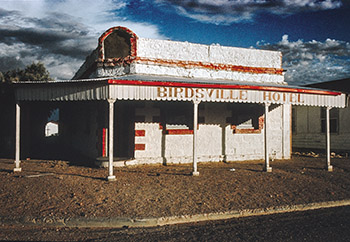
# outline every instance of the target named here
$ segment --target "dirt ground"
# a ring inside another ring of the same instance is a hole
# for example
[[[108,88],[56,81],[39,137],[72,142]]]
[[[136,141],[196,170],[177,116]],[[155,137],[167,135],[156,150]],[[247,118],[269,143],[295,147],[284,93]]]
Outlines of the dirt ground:
[[[68,161],[25,160],[21,164],[23,172],[13,173],[14,164],[12,160],[0,159],[0,217],[11,217],[15,218],[20,216],[65,218],[70,217],[125,217],[140,218],[195,214],[254,208],[258,208],[336,200],[350,199],[350,158],[332,158],[333,172],[328,172],[324,169],[325,158],[318,158],[299,156],[294,156],[292,160],[270,162],[274,172],[270,173],[263,172],[263,161],[216,163],[199,163],[198,169],[201,175],[197,177],[191,176],[191,165],[155,165],[133,166],[113,169],[117,179],[114,183],[106,181],[108,169],[70,165]]]

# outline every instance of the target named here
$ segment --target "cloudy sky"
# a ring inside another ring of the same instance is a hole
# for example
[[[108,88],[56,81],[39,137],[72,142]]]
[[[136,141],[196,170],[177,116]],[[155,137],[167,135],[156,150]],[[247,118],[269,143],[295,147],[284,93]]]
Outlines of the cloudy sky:
[[[45,64],[53,77],[59,79],[70,79],[78,69],[88,54],[97,47],[97,39],[107,29],[114,26],[126,26],[142,37],[173,40],[207,44],[217,43],[221,45],[252,48],[279,50],[283,52],[283,67],[286,71],[286,82],[297,85],[345,78],[350,76],[350,1],[346,0],[228,0],[87,0],[0,0],[0,71],[23,67],[33,62],[40,61]]]

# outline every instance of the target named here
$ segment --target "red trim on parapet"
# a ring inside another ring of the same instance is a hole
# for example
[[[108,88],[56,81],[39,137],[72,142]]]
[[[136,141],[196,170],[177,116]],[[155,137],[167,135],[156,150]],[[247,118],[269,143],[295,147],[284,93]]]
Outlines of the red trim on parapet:
[[[341,92],[328,91],[324,90],[315,90],[298,88],[284,87],[262,86],[248,85],[228,84],[230,85],[220,84],[214,84],[192,83],[183,82],[157,81],[153,81],[131,80],[123,80],[112,79],[108,80],[108,84],[127,85],[153,86],[170,87],[176,87],[199,88],[206,88],[229,89],[236,89],[253,90],[266,91],[283,92],[302,93],[309,94],[332,95],[334,96],[341,95]]]
[[[224,70],[242,72],[258,74],[273,74],[282,75],[283,73],[283,69],[281,68],[255,67],[251,67],[235,65],[227,64],[211,63],[207,63],[191,61],[170,60],[160,59],[151,59],[140,57],[136,57],[133,61],[140,63],[153,64],[165,66],[172,66],[188,68],[202,68],[216,70]]]

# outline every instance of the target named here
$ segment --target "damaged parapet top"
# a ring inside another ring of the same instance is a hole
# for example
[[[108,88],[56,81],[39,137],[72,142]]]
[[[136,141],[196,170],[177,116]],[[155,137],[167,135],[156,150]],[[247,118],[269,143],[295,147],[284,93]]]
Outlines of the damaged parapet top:
[[[147,39],[139,37],[129,29],[122,27],[113,27],[103,33],[99,39],[98,46],[87,59],[73,78],[74,79],[108,77],[113,77],[131,74],[161,76],[168,76],[186,78],[204,78],[210,80],[226,80],[250,82],[268,83],[285,84],[282,66],[282,56],[280,52],[213,45],[206,45],[165,40]]]

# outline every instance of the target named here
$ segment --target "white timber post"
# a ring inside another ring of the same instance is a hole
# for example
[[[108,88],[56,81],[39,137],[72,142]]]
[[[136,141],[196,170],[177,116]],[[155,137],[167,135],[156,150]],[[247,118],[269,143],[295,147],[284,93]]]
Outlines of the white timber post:
[[[199,173],[197,169],[197,158],[198,160],[197,153],[197,136],[198,118],[198,106],[200,102],[201,101],[195,100],[193,100],[194,107],[193,132],[193,170],[192,175],[195,176],[199,176]]]
[[[327,107],[326,110],[326,144],[327,162],[327,167],[326,167],[328,171],[333,171],[333,166],[331,166],[330,148],[330,111],[331,107]]]
[[[16,129],[15,146],[15,165],[14,172],[19,172],[22,170],[20,166],[20,110],[20,105],[18,101],[16,104]]]
[[[268,172],[272,172],[272,169],[269,164],[269,134],[268,119],[268,115],[270,103],[265,103],[265,107],[264,124],[264,146],[265,160],[265,164],[264,171]]]
[[[109,159],[108,168],[109,170],[107,180],[110,181],[115,181],[116,179],[115,175],[113,175],[113,169],[114,153],[113,155],[114,149],[114,107],[115,99],[108,99],[109,105]]]

